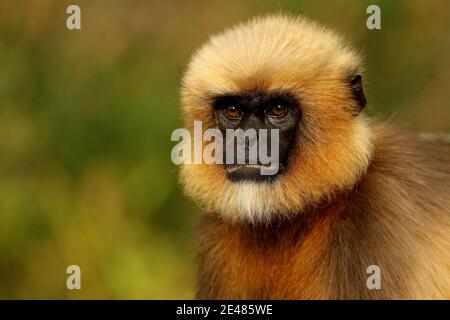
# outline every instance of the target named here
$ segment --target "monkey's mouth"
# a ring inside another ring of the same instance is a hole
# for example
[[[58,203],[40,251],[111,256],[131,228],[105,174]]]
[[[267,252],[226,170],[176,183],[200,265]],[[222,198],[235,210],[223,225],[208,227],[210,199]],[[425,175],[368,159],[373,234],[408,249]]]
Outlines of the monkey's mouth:
[[[271,181],[275,180],[278,175],[285,167],[281,164],[275,168],[271,165],[253,164],[241,164],[239,165],[225,165],[225,169],[229,180],[234,182],[243,181],[257,181],[261,182],[266,181]]]

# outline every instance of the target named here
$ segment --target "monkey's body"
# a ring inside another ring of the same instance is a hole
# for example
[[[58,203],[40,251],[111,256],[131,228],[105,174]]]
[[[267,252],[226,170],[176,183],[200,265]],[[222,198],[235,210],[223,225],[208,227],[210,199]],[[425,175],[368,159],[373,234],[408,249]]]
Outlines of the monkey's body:
[[[250,179],[247,163],[239,166],[232,180],[224,164],[200,164],[182,166],[181,177],[186,193],[201,203],[209,214],[204,220],[200,243],[199,298],[299,299],[450,298],[450,152],[443,142],[424,140],[386,125],[373,124],[362,112],[366,104],[363,89],[359,56],[336,34],[306,19],[276,16],[256,19],[213,37],[194,57],[184,77],[181,98],[187,127],[192,130],[193,121],[201,119],[204,128],[235,129],[262,128],[277,129],[282,133],[281,150],[284,170],[269,180]],[[369,289],[367,285],[367,268],[372,265],[379,266],[381,274],[381,289]]]
[[[229,223],[218,217],[205,217],[201,232],[200,251],[200,266],[198,298],[217,299],[405,299],[413,298],[440,299],[450,298],[450,239],[449,189],[450,182],[449,153],[439,146],[423,142],[401,132],[383,128],[376,137],[374,157],[366,174],[354,190],[336,195],[330,202],[305,211],[293,218],[260,225],[236,223]],[[381,289],[368,289],[366,282],[369,275],[365,272],[370,265],[378,265],[381,271]]]

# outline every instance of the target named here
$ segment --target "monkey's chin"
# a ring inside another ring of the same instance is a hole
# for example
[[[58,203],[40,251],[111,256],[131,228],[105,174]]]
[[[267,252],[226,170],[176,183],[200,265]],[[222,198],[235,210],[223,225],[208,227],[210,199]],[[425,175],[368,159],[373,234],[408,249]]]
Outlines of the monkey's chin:
[[[228,179],[233,182],[243,182],[247,181],[252,182],[272,182],[276,180],[283,167],[281,164],[278,171],[274,174],[270,175],[266,175],[262,174],[263,170],[264,169],[269,167],[267,166],[256,164],[245,164],[243,165],[225,165],[225,170],[227,174]]]
[[[277,179],[271,182],[267,182],[243,180],[236,182],[231,182],[227,184],[222,193],[215,203],[214,211],[220,213],[221,216],[230,221],[239,223],[243,222],[248,223],[258,223],[262,222],[267,223],[271,221],[275,217],[288,215],[291,213],[287,204],[283,188],[280,183],[281,179]]]

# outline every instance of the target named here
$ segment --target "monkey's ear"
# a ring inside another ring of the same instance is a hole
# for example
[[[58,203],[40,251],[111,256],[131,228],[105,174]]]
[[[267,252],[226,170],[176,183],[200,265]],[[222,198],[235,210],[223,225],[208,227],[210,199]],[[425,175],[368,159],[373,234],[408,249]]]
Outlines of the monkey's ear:
[[[351,91],[354,98],[358,105],[358,109],[354,111],[358,114],[363,110],[367,103],[362,84],[362,79],[361,75],[357,74],[358,75],[352,75],[350,79],[350,81]]]

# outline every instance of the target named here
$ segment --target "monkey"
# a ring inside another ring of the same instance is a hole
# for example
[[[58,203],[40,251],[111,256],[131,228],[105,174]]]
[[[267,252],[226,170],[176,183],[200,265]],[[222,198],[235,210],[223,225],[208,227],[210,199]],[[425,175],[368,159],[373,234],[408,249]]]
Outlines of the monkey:
[[[194,54],[181,79],[180,101],[184,122],[188,130],[192,130],[192,123],[199,119],[205,128],[278,129],[279,133],[280,170],[273,176],[262,177],[254,166],[218,164],[183,164],[180,169],[180,182],[186,194],[197,202],[205,213],[200,224],[198,244],[198,282],[196,299],[450,299],[450,167],[449,144],[442,139],[424,138],[417,134],[368,116],[365,108],[367,103],[362,78],[364,71],[360,55],[339,34],[305,17],[296,17],[278,14],[254,18],[215,35]],[[367,269],[375,264],[380,270],[380,288],[369,288]]]

